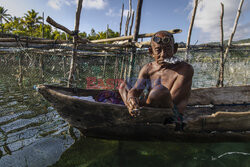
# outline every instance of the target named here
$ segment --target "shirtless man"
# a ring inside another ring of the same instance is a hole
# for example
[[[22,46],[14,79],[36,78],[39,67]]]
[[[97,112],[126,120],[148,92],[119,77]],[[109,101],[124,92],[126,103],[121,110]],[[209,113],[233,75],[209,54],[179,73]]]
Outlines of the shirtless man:
[[[139,115],[139,108],[144,105],[145,106],[165,108],[171,108],[175,107],[182,115],[188,102],[188,99],[190,95],[192,82],[193,73],[194,73],[193,67],[189,64],[180,60],[174,56],[178,48],[178,44],[174,43],[174,39],[172,34],[166,31],[158,31],[151,39],[151,47],[149,48],[149,52],[155,60],[147,64],[140,70],[138,78],[134,86],[130,90],[127,83],[121,83],[119,91],[121,96],[131,115],[135,116]],[[149,84],[149,91],[148,96],[143,102],[139,100],[144,88],[145,88],[146,84]]]

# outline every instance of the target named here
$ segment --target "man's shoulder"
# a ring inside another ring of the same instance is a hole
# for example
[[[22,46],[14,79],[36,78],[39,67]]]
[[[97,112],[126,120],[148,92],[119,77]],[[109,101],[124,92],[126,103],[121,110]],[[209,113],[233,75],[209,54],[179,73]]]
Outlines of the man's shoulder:
[[[153,64],[151,63],[153,62],[151,62],[146,64],[141,68],[140,72],[143,76],[144,74],[144,77],[146,77],[151,69],[152,69]]]
[[[148,70],[152,68],[153,64],[153,62],[151,62],[146,64],[140,69],[143,70]]]
[[[184,74],[188,74],[192,76],[194,72],[193,66],[190,64],[186,62],[183,61],[179,63],[179,70]]]
[[[179,66],[183,69],[189,70],[193,70],[193,69],[192,65],[184,61],[183,61],[181,62],[180,62]]]

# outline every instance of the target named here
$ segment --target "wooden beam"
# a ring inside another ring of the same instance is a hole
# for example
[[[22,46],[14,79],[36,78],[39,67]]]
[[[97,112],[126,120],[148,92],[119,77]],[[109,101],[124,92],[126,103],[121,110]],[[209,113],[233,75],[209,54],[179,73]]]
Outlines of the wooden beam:
[[[69,30],[69,29],[64,26],[60,24],[59,24],[55,21],[49,16],[48,16],[46,20],[48,23],[61,30],[62,30],[72,36],[74,35],[74,32]]]
[[[126,40],[133,39],[133,38],[132,34],[131,36],[125,36],[113,38],[105,39],[95,40],[89,41],[92,43],[101,43],[108,42],[121,41]],[[140,34],[139,33],[138,38],[146,38],[151,37],[156,33],[147,33],[145,34]],[[168,32],[174,34],[182,32],[182,30],[180,29],[174,29],[172,30],[167,30]]]

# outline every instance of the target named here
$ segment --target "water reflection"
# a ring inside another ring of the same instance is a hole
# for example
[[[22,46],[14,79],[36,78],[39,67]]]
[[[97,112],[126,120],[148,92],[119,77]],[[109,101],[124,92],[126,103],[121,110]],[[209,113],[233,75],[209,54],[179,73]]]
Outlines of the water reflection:
[[[68,125],[47,102],[30,88],[19,87],[16,81],[12,77],[8,77],[8,75],[0,74],[0,166],[46,166],[55,162],[59,159],[60,155],[75,141],[70,136],[68,132]],[[44,159],[40,158],[44,157]]]
[[[229,167],[240,166],[247,166],[250,161],[250,145],[247,143],[204,143],[200,144],[194,143],[183,143],[161,142],[139,142],[117,141],[109,141],[97,139],[83,138],[74,144],[65,152],[63,154],[58,162],[51,166],[56,167],[85,166],[92,167],[103,166],[101,167],[107,166],[136,167],[141,166],[145,167],[166,166],[180,167],[206,166],[210,167],[219,166],[225,166]]]

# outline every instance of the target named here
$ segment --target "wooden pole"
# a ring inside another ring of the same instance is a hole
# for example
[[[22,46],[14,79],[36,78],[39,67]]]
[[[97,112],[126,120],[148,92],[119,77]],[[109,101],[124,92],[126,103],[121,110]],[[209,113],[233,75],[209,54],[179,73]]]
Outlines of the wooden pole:
[[[112,38],[106,39],[95,40],[89,41],[92,43],[102,43],[107,42],[120,41],[132,39],[134,38],[134,35],[130,35],[132,36],[125,36]],[[140,38],[144,38],[151,37],[156,33],[148,33],[144,34],[138,34],[138,36],[136,37]],[[172,30],[166,30],[170,33],[174,34],[182,32],[182,30],[180,29],[174,29]]]
[[[75,30],[73,40],[74,45],[73,48],[73,54],[71,60],[70,70],[69,75],[68,82],[67,86],[70,87],[72,87],[72,84],[73,82],[76,69],[77,53],[77,48],[78,42],[77,44],[78,38],[79,27],[80,21],[80,17],[82,6],[82,4],[83,0],[79,0],[78,3],[77,12],[76,10],[75,25]]]
[[[225,4],[221,3],[221,14],[220,18],[221,34],[221,53],[220,64],[219,77],[217,81],[217,85],[215,86],[219,87],[223,87],[224,73],[224,54],[223,56],[224,52],[224,42],[223,44],[224,38],[223,22],[224,14],[224,5]]]
[[[107,56],[105,56],[104,59],[104,65],[103,74],[103,78],[105,78],[106,70],[106,66]],[[108,38],[108,34],[109,26],[107,23],[106,37],[106,40]]]
[[[142,8],[143,0],[138,0],[136,17],[134,32],[133,38],[133,42],[137,42],[138,41],[138,37],[140,26],[141,16],[141,12]],[[136,48],[132,48],[131,56],[130,57],[129,68],[128,72],[128,76],[130,79],[132,75],[133,76],[134,67],[135,57],[136,52]]]
[[[134,12],[133,10],[131,23],[129,31],[129,37],[132,33],[132,29],[134,20]]]
[[[121,19],[120,23],[120,27],[119,36],[121,36],[122,25],[123,19],[124,6],[124,2],[122,5]]]
[[[39,57],[39,65],[41,73],[41,78],[44,83],[44,78],[45,80],[44,75],[44,62],[43,57],[41,54]]]
[[[190,23],[188,35],[186,47],[187,50],[185,56],[185,60],[188,61],[189,57],[188,59],[189,51],[190,43],[192,31],[195,18],[196,14],[196,12],[198,4],[198,0],[195,0],[195,2],[192,16],[191,23]]]
[[[231,34],[230,39],[229,39],[227,47],[224,54],[224,65],[228,56],[228,54],[232,41],[237,28],[238,22],[241,12],[242,6],[244,2],[244,0],[241,0],[240,5],[239,3],[239,7],[237,13],[237,14],[234,25],[233,30]]]
[[[128,30],[130,18],[130,13],[128,12],[127,14],[127,18],[125,28],[125,36],[129,35],[128,34]]]
[[[18,73],[19,71],[18,80],[18,84],[21,85],[23,81],[23,71],[22,66],[23,62],[23,58],[22,54],[19,53],[19,69]]]
[[[44,13],[43,11],[42,17],[43,17],[42,30],[42,37],[44,40]]]

